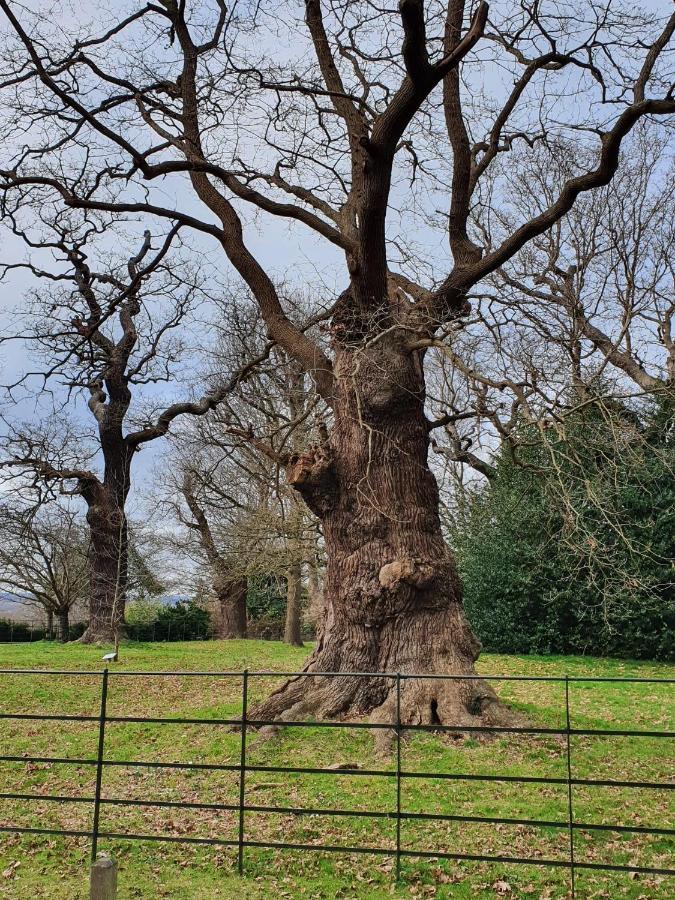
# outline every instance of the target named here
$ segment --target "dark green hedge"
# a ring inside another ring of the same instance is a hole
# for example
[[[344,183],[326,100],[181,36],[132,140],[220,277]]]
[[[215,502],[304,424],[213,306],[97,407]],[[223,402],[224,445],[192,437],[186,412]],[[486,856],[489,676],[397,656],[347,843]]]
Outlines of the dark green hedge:
[[[582,654],[665,660],[675,660],[675,594],[673,590],[673,560],[675,556],[675,420],[672,413],[660,407],[646,424],[637,425],[632,417],[612,421],[590,408],[566,431],[564,443],[558,436],[547,437],[548,446],[526,433],[515,463],[511,452],[503,451],[497,461],[497,477],[469,499],[451,532],[463,581],[467,613],[486,651],[511,653]]]
[[[16,622],[6,619],[0,619],[0,643],[17,642],[27,642],[50,639],[47,629],[43,626],[32,625],[28,623]],[[80,637],[83,633],[86,627],[86,623],[75,623],[69,627],[69,640],[74,640]],[[53,635],[51,639],[56,639]]]
[[[155,621],[145,624],[126,625],[127,636],[130,640],[143,641],[169,641],[204,640],[212,637],[212,626],[210,617],[208,612],[192,601],[181,601],[171,606],[163,607],[159,610]]]
[[[25,642],[41,640],[47,638],[47,630],[43,627],[36,627],[25,623],[15,622],[5,619],[0,619],[0,643],[13,642]]]

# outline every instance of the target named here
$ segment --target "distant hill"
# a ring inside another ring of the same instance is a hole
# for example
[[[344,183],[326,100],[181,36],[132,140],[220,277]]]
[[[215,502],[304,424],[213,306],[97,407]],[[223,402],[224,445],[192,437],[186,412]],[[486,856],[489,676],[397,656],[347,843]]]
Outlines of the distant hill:
[[[16,621],[36,622],[41,620],[41,614],[39,610],[32,606],[21,602],[19,597],[8,592],[0,591],[0,618]]]

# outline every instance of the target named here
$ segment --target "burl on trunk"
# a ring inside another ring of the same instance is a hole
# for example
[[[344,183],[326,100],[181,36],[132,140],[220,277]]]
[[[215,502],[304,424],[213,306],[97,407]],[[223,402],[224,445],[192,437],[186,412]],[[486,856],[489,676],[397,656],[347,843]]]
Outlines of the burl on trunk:
[[[460,583],[452,555],[441,534],[438,487],[428,463],[429,424],[424,413],[425,386],[420,354],[407,352],[392,339],[384,339],[356,352],[343,348],[335,354],[334,426],[323,442],[292,458],[286,468],[287,477],[322,521],[327,557],[325,621],[316,647],[305,668],[312,672],[372,672],[472,675],[480,647],[464,615]],[[369,714],[372,721],[394,722],[396,698],[393,680],[374,677],[329,677],[291,680],[258,707],[253,715],[291,720],[306,714],[328,717],[344,714]],[[407,724],[502,724],[511,717],[487,683],[479,679],[437,680],[405,680],[401,698],[402,721]]]

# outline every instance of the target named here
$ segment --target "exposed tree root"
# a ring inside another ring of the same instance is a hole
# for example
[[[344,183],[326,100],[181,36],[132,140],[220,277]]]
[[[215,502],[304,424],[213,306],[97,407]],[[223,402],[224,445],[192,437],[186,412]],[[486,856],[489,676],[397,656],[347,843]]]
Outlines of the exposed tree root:
[[[111,626],[106,625],[92,629],[90,624],[80,638],[75,641],[77,643],[94,645],[115,644],[117,640],[125,637],[125,633],[118,628],[117,631]]]
[[[310,674],[291,679],[249,712],[252,719],[287,722],[307,720],[336,720],[366,717],[374,725],[391,725],[392,729],[374,728],[377,750],[385,751],[391,744],[397,723],[398,702],[396,676],[382,677],[332,674],[324,676]],[[400,723],[403,729],[407,726],[426,725],[453,726],[461,736],[461,727],[474,728],[507,727],[522,723],[521,717],[502,703],[488,682],[480,678],[463,676],[474,675],[472,665],[436,667],[432,670],[427,663],[425,674],[458,676],[450,678],[402,678],[400,682]],[[309,673],[320,672],[321,654],[314,654],[305,670]],[[277,729],[268,727],[263,734],[270,734]]]
[[[500,700],[488,682],[481,679],[460,677],[447,680],[438,678],[402,679],[400,687],[400,720],[403,730],[407,726],[448,726],[459,729],[451,735],[458,737],[463,735],[462,729],[505,727],[519,724],[523,720]],[[374,724],[396,723],[398,700],[395,683],[384,702],[370,713],[368,720]],[[377,728],[375,733],[377,749],[383,752],[389,749],[396,732]]]

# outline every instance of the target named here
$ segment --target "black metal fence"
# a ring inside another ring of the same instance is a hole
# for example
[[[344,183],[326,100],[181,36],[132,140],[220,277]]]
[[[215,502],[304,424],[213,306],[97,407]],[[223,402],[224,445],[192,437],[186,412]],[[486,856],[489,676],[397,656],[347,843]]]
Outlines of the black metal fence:
[[[210,640],[214,638],[213,628],[210,624],[196,626],[190,622],[154,621],[146,624],[125,624],[125,636],[128,640],[140,642],[169,642],[202,641]],[[0,643],[31,643],[44,640],[51,641],[60,641],[55,628],[51,629],[42,621],[16,621],[8,619],[0,619]],[[87,626],[87,622],[77,622],[69,626],[67,641],[73,641],[82,636]]]
[[[0,619],[0,643],[31,643],[35,641],[55,639],[55,628],[51,636],[48,628],[43,622],[25,621],[16,621],[9,619]]]
[[[1,792],[0,800],[11,800],[89,804],[92,809],[92,828],[81,830],[2,825],[0,832],[87,837],[91,842],[91,856],[96,857],[99,838],[195,844],[237,848],[239,874],[243,874],[245,848],[263,848],[394,857],[397,880],[403,857],[534,866],[569,870],[572,897],[575,893],[575,873],[581,870],[675,876],[675,868],[581,861],[575,857],[575,832],[606,832],[674,837],[675,828],[586,822],[574,818],[574,792],[577,787],[625,788],[669,791],[675,789],[675,781],[660,782],[575,777],[571,738],[579,736],[659,738],[673,740],[675,731],[573,728],[570,710],[570,684],[579,683],[649,684],[674,685],[675,679],[549,676],[473,676],[494,682],[553,682],[564,686],[564,728],[427,725],[401,723],[401,692],[404,681],[428,679],[457,680],[460,676],[395,673],[371,673],[195,672],[60,671],[40,670],[0,670],[0,678],[32,675],[65,677],[96,676],[101,678],[100,705],[95,715],[67,715],[0,712],[0,719],[94,722],[99,732],[96,758],[43,757],[19,755],[0,755],[0,763],[47,763],[95,767],[96,776],[94,797],[53,796],[18,792]],[[525,776],[495,773],[479,774],[408,770],[402,767],[402,734],[407,731],[425,732],[511,734],[556,736],[563,739],[566,768],[566,777]],[[347,721],[308,721],[262,720],[248,717],[250,676],[268,678],[374,677],[391,679],[396,691],[396,720],[388,724]],[[380,769],[255,765],[247,762],[247,731],[266,726],[300,728],[387,729],[395,739],[395,769]],[[433,779],[566,786],[568,816],[563,820],[475,816],[408,811],[403,807],[402,785],[407,779]],[[201,718],[112,716],[107,713],[109,678],[133,678],[150,676],[166,677],[242,679],[241,716],[232,718]],[[238,764],[197,763],[106,759],[106,725],[110,723],[138,723],[237,727],[240,732],[240,759]],[[564,830],[569,836],[567,858],[522,857],[489,853],[460,853],[415,849],[402,845],[401,822],[418,820],[525,826]],[[395,779],[396,804],[390,811],[380,811],[260,805],[247,802],[246,773],[302,774]],[[236,804],[110,798],[102,795],[103,770],[111,766],[238,772],[238,800]],[[246,838],[246,813],[345,816],[394,820],[396,827],[395,849],[360,845],[346,846],[251,840]],[[115,832],[101,829],[101,809],[105,805],[158,807],[229,811],[238,814],[238,839]]]

